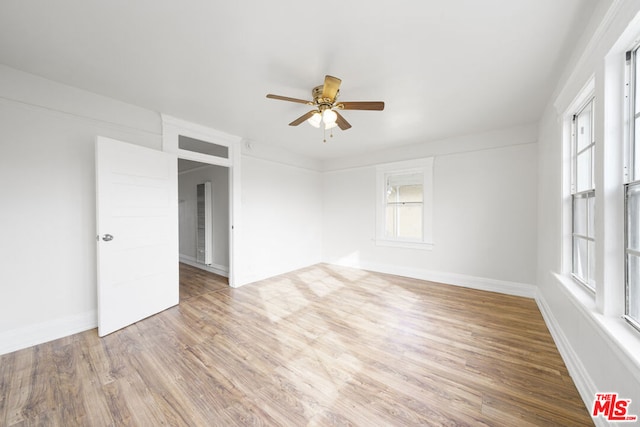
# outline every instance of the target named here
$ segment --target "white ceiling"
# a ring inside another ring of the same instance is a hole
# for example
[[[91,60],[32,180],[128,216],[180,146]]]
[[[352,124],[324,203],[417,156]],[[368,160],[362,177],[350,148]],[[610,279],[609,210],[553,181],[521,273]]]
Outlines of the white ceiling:
[[[0,62],[5,65],[246,138],[257,144],[269,144],[323,160],[398,145],[403,145],[537,122],[575,42],[598,0],[347,0],[302,1],[216,0],[1,0],[0,5]],[[311,100],[311,88],[322,83],[326,73],[342,78],[340,94],[343,101],[385,100],[385,111],[344,111],[343,116],[354,126],[346,131],[336,130],[324,145],[322,131],[305,123],[295,128],[286,124],[309,110],[305,105],[267,99],[269,93]]]

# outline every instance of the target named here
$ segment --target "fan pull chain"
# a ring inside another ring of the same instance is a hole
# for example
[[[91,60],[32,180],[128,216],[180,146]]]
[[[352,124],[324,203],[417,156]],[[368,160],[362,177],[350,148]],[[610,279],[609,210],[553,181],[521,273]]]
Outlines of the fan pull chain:
[[[326,128],[327,127],[323,128],[324,137],[323,141],[324,143],[328,142],[326,140]],[[330,138],[333,138],[333,128],[331,128],[330,133]]]

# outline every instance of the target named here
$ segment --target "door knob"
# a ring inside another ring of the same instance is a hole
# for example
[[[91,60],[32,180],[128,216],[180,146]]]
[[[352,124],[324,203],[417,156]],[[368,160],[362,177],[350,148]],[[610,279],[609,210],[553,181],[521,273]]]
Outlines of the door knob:
[[[109,234],[105,234],[104,236],[103,234],[102,240],[106,242],[113,240],[114,237],[113,236]]]

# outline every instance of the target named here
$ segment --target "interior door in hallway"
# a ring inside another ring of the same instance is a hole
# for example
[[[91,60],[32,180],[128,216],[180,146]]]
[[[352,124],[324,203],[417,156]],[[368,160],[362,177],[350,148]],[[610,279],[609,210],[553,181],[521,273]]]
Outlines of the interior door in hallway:
[[[97,137],[96,144],[97,251],[98,291],[98,335],[104,336],[179,303],[177,176],[177,159],[175,155],[103,137]]]

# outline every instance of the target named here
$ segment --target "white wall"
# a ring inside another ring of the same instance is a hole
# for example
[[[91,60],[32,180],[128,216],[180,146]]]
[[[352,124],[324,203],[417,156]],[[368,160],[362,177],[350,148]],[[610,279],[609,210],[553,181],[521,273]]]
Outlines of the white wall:
[[[318,162],[264,148],[256,143],[242,155],[240,239],[243,252],[238,264],[244,284],[326,260],[339,260],[358,249],[365,266],[395,266],[407,274],[428,272],[451,273],[458,284],[468,279],[523,284],[532,283],[531,265],[522,260],[536,258],[530,251],[536,236],[531,225],[536,215],[529,198],[511,194],[507,201],[505,193],[520,185],[533,191],[529,172],[536,160],[530,156],[533,126],[523,127],[425,144],[334,161]],[[101,135],[153,148],[161,149],[161,120],[157,113],[0,66],[0,236],[0,353],[95,327],[96,311],[94,136]],[[435,154],[435,192],[437,208],[434,221],[436,246],[433,252],[408,252],[372,247],[375,177],[361,165],[419,157]],[[492,250],[497,258],[509,256],[508,266],[485,260],[485,250],[497,236],[501,236]],[[453,214],[469,217],[472,208],[475,216],[463,229],[454,224]],[[351,186],[353,198],[343,205],[335,204]],[[517,230],[523,238],[513,237],[516,215],[522,220]],[[497,217],[486,209],[489,205],[502,207]],[[464,246],[458,245],[467,233],[471,237]],[[323,257],[323,229],[327,246]],[[327,174],[317,171],[326,167]]]
[[[179,225],[180,257],[192,262],[196,262],[197,198],[197,185],[207,181],[211,182],[212,212],[212,228],[211,232],[213,241],[212,266],[221,273],[228,273],[229,263],[229,168],[221,166],[203,164],[200,168],[179,174],[178,180],[179,202]]]
[[[0,66],[0,353],[1,353],[94,327],[96,323],[95,192],[94,143],[97,134],[153,148],[160,148],[160,122],[157,114],[110,99],[85,92]]]
[[[482,288],[490,288],[516,294],[534,296],[537,239],[535,229],[537,220],[536,181],[537,163],[534,127],[526,126],[494,133],[474,135],[428,144],[422,144],[396,152],[395,159],[390,152],[384,157],[387,162],[434,155],[433,189],[434,193],[433,212],[434,246],[432,250],[407,249],[375,246],[376,187],[375,166],[350,167],[341,170],[326,172],[324,179],[324,259],[330,262],[416,277]],[[381,162],[380,158],[366,158],[363,162]],[[342,159],[340,165],[347,164]]]
[[[95,182],[94,147],[96,134],[156,149],[161,149],[161,119],[158,113],[50,81],[0,65],[0,354],[93,328],[97,325],[95,225]],[[241,248],[247,248],[240,260],[241,283],[257,280],[321,261],[321,180],[318,172],[243,155],[241,169],[242,179]],[[288,155],[287,161],[313,166],[315,162]],[[276,153],[271,153],[273,158],[283,158]]]
[[[640,335],[620,318],[619,302],[622,297],[622,271],[624,263],[618,255],[621,251],[622,215],[619,210],[622,198],[617,195],[621,188],[621,174],[622,118],[621,114],[623,82],[621,76],[624,60],[624,50],[632,46],[634,35],[621,45],[615,44],[623,34],[635,33],[640,36],[640,21],[636,20],[629,30],[624,31],[640,9],[640,1],[602,1],[577,48],[572,61],[564,73],[540,123],[538,150],[538,254],[537,283],[539,287],[539,305],[587,407],[591,408],[595,392],[618,392],[621,398],[632,399],[631,414],[640,415]],[[563,209],[568,199],[563,193],[563,115],[591,76],[595,77],[596,115],[596,229],[598,298],[591,295],[570,279],[565,267],[571,251],[563,250],[563,242],[571,231],[563,223]],[[605,67],[610,59],[616,64],[617,70]]]
[[[255,281],[321,262],[322,222],[322,182],[320,173],[306,168],[282,164],[271,160],[257,158],[250,155],[243,155],[242,160],[242,216],[243,230],[242,234],[244,253],[242,263],[245,282]]]

